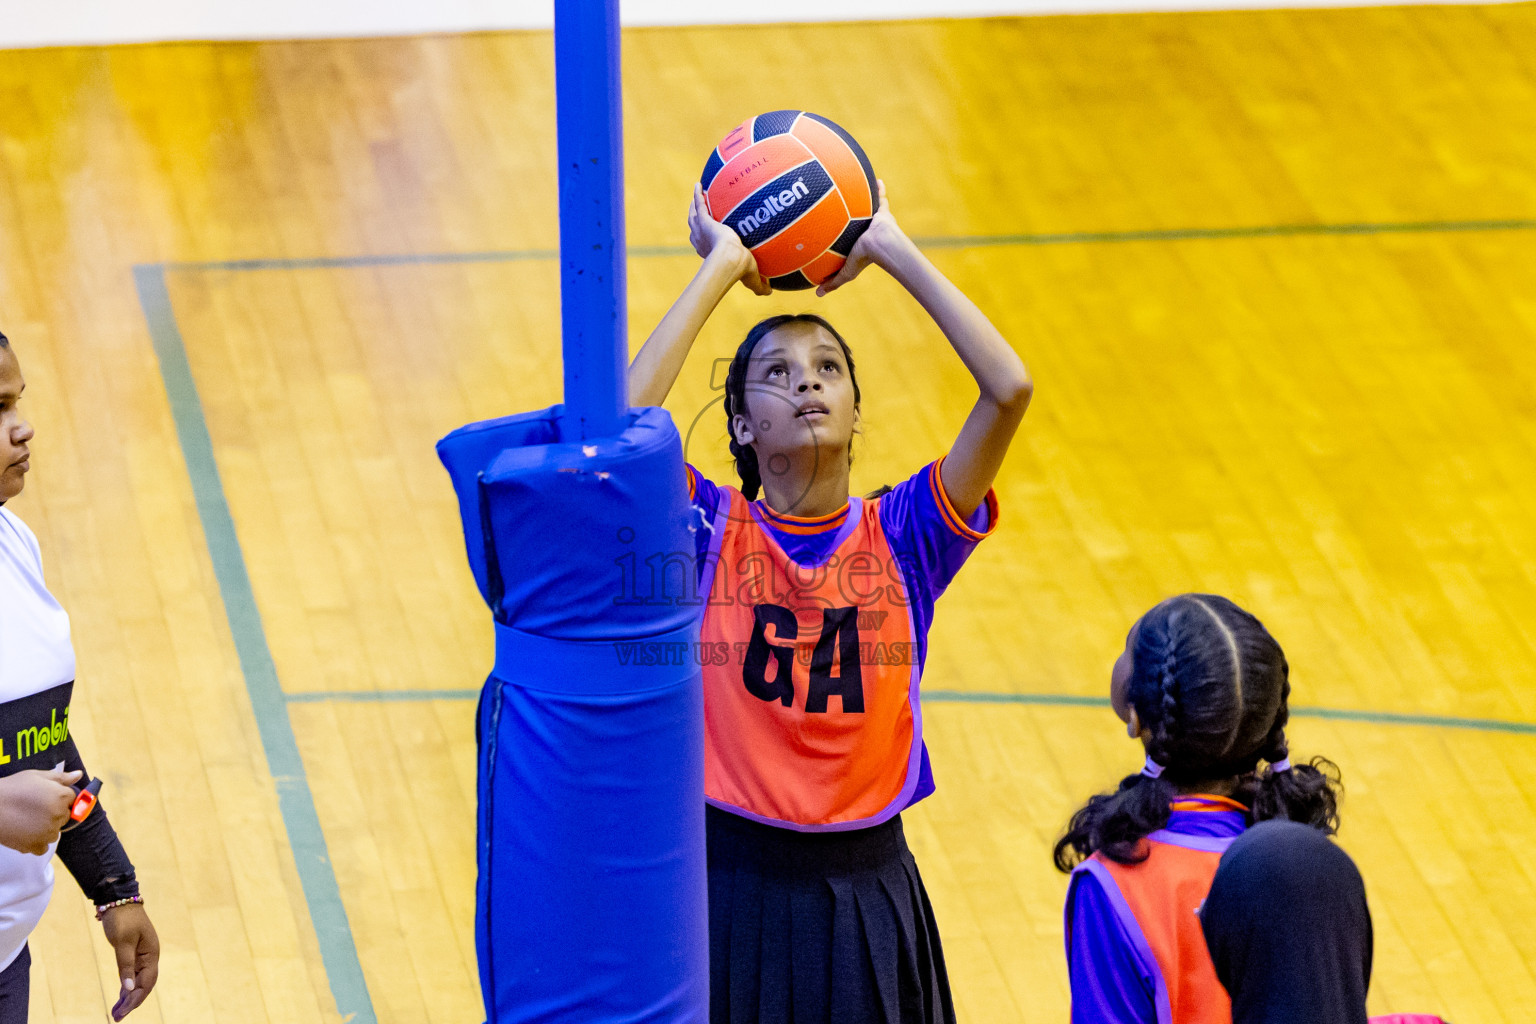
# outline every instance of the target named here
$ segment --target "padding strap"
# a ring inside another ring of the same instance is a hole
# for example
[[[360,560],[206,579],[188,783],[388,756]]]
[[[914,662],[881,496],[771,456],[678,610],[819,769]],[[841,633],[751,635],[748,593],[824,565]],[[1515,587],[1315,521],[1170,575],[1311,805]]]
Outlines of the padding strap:
[[[695,619],[674,631],[642,638],[607,640],[566,640],[543,637],[496,623],[496,661],[491,675],[524,689],[581,696],[632,694],[673,686],[699,673],[697,650],[700,627]]]

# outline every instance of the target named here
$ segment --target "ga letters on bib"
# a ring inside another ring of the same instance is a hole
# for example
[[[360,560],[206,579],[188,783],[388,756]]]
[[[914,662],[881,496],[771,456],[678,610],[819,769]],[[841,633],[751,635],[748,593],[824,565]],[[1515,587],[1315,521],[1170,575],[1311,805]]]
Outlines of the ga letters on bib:
[[[711,805],[761,822],[803,831],[843,830],[877,825],[934,790],[922,737],[919,687],[933,605],[977,543],[995,529],[998,509],[992,492],[967,523],[950,505],[939,481],[940,459],[875,500],[852,498],[840,512],[812,519],[782,515],[688,469],[696,520],[697,597],[703,604],[700,647],[705,697],[705,795]]]

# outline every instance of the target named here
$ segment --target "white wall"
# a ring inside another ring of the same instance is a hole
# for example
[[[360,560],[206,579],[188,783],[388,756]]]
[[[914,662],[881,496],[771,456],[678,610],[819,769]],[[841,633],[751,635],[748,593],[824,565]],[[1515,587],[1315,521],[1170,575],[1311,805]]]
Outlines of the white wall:
[[[414,34],[492,29],[547,28],[552,24],[553,0],[0,0],[0,48],[50,45],[209,39],[251,39]],[[948,0],[652,0],[621,0],[623,22],[638,25],[771,21],[814,21],[924,17],[1252,7],[1347,6],[1352,0]]]

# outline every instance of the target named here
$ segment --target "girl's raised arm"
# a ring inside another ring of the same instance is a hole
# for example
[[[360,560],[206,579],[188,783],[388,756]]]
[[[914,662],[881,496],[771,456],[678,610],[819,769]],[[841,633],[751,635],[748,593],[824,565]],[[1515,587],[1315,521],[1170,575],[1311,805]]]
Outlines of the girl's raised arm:
[[[760,296],[772,290],[756,269],[756,261],[733,230],[710,217],[701,188],[696,184],[688,218],[690,242],[704,261],[688,286],[649,336],[629,368],[629,401],[631,406],[658,406],[663,403],[684,363],[687,353],[707,319],[732,285],[738,280]]]
[[[979,386],[980,394],[941,468],[941,480],[951,505],[966,519],[983,503],[1032,397],[1033,382],[1023,362],[979,308],[956,287],[923,254],[898,226],[887,205],[884,184],[879,182],[879,209],[841,270],[817,290],[821,296],[850,281],[871,263],[882,267],[909,291],[939,326]]]

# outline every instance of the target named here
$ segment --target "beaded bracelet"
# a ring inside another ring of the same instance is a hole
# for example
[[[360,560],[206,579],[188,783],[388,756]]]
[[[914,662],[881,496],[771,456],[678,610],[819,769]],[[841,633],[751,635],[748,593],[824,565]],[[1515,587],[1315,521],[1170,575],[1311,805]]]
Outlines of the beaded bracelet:
[[[104,905],[100,905],[95,908],[97,920],[102,920],[107,912],[115,908],[130,904],[143,904],[143,899],[142,894],[129,897],[111,902]]]

